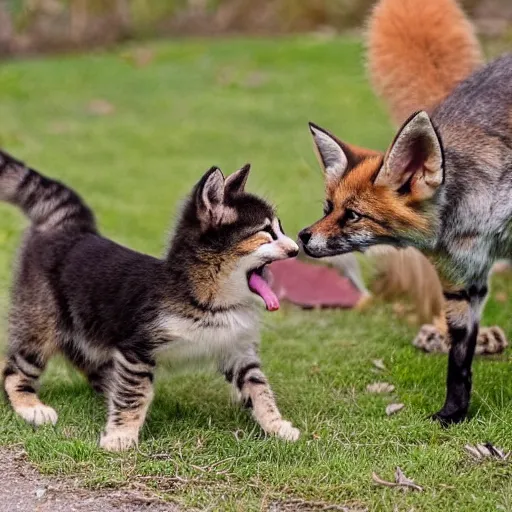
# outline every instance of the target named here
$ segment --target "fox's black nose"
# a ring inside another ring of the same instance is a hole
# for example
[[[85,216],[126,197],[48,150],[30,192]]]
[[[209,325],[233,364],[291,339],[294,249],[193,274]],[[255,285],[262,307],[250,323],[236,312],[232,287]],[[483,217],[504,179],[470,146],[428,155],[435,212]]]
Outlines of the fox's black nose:
[[[299,233],[299,237],[303,245],[307,245],[310,240],[312,236],[312,233],[306,229],[304,230],[303,230]]]

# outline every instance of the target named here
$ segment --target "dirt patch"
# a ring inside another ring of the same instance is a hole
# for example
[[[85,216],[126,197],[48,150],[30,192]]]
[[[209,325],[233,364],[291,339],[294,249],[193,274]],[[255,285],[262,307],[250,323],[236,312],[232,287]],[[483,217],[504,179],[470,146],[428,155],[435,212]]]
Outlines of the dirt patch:
[[[44,477],[37,472],[27,461],[23,453],[5,449],[0,449],[1,472],[0,485],[0,512],[100,512],[130,512],[137,511],[160,512],[178,512],[182,510],[176,505],[163,502],[153,496],[129,490],[93,491],[78,487],[76,483]]]

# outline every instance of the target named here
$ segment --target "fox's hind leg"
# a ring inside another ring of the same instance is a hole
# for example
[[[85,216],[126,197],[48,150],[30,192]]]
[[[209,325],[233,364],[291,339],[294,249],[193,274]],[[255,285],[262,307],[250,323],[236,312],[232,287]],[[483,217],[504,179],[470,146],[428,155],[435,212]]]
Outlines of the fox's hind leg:
[[[11,332],[11,336],[8,360],[3,372],[5,392],[15,412],[28,422],[37,426],[48,423],[56,424],[58,417],[54,409],[42,403],[37,396],[37,391],[40,378],[50,357],[54,351],[51,340],[47,339],[43,336],[34,335],[27,332]]]
[[[108,420],[105,430],[100,439],[100,447],[110,451],[121,451],[135,447],[138,443],[139,432],[144,422],[146,414],[153,397],[153,379],[154,363],[145,361],[135,354],[116,352],[113,357],[112,366],[107,366],[109,375],[103,375],[101,379],[103,389],[106,393],[108,401]]]
[[[283,419],[277,406],[273,393],[267,380],[261,369],[261,364],[255,350],[251,348],[247,352],[232,356],[226,360],[221,361],[220,368],[227,381],[233,384],[244,406],[252,410],[252,415],[256,421],[267,434],[274,435],[288,441],[296,441],[300,435],[300,431],[289,422]]]

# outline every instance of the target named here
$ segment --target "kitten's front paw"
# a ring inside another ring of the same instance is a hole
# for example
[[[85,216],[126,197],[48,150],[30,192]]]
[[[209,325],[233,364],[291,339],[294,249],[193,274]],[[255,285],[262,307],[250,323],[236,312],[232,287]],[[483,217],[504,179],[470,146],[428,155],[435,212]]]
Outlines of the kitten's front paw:
[[[29,423],[38,426],[46,424],[51,424],[56,425],[58,418],[56,411],[52,408],[43,404],[39,404],[32,407],[17,407],[15,410],[19,415]]]
[[[128,431],[115,431],[103,433],[100,440],[100,447],[108,451],[116,451],[116,452],[129,450],[129,449],[137,447],[138,443],[138,434],[134,432]]]
[[[445,337],[434,324],[424,324],[421,328],[413,342],[414,346],[427,352],[436,352],[447,353],[449,350],[449,346]]]
[[[283,420],[280,420],[276,425],[273,433],[278,437],[284,440],[293,442],[298,440],[300,436],[300,431],[291,424],[291,422]]]

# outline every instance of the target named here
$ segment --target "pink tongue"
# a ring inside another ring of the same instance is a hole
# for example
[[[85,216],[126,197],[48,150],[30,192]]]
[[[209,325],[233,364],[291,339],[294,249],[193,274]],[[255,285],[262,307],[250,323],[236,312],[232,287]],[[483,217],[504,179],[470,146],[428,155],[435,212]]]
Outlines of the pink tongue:
[[[279,301],[277,297],[263,277],[256,273],[257,272],[252,272],[249,279],[249,287],[252,291],[260,296],[264,300],[267,310],[274,311],[279,309]]]

